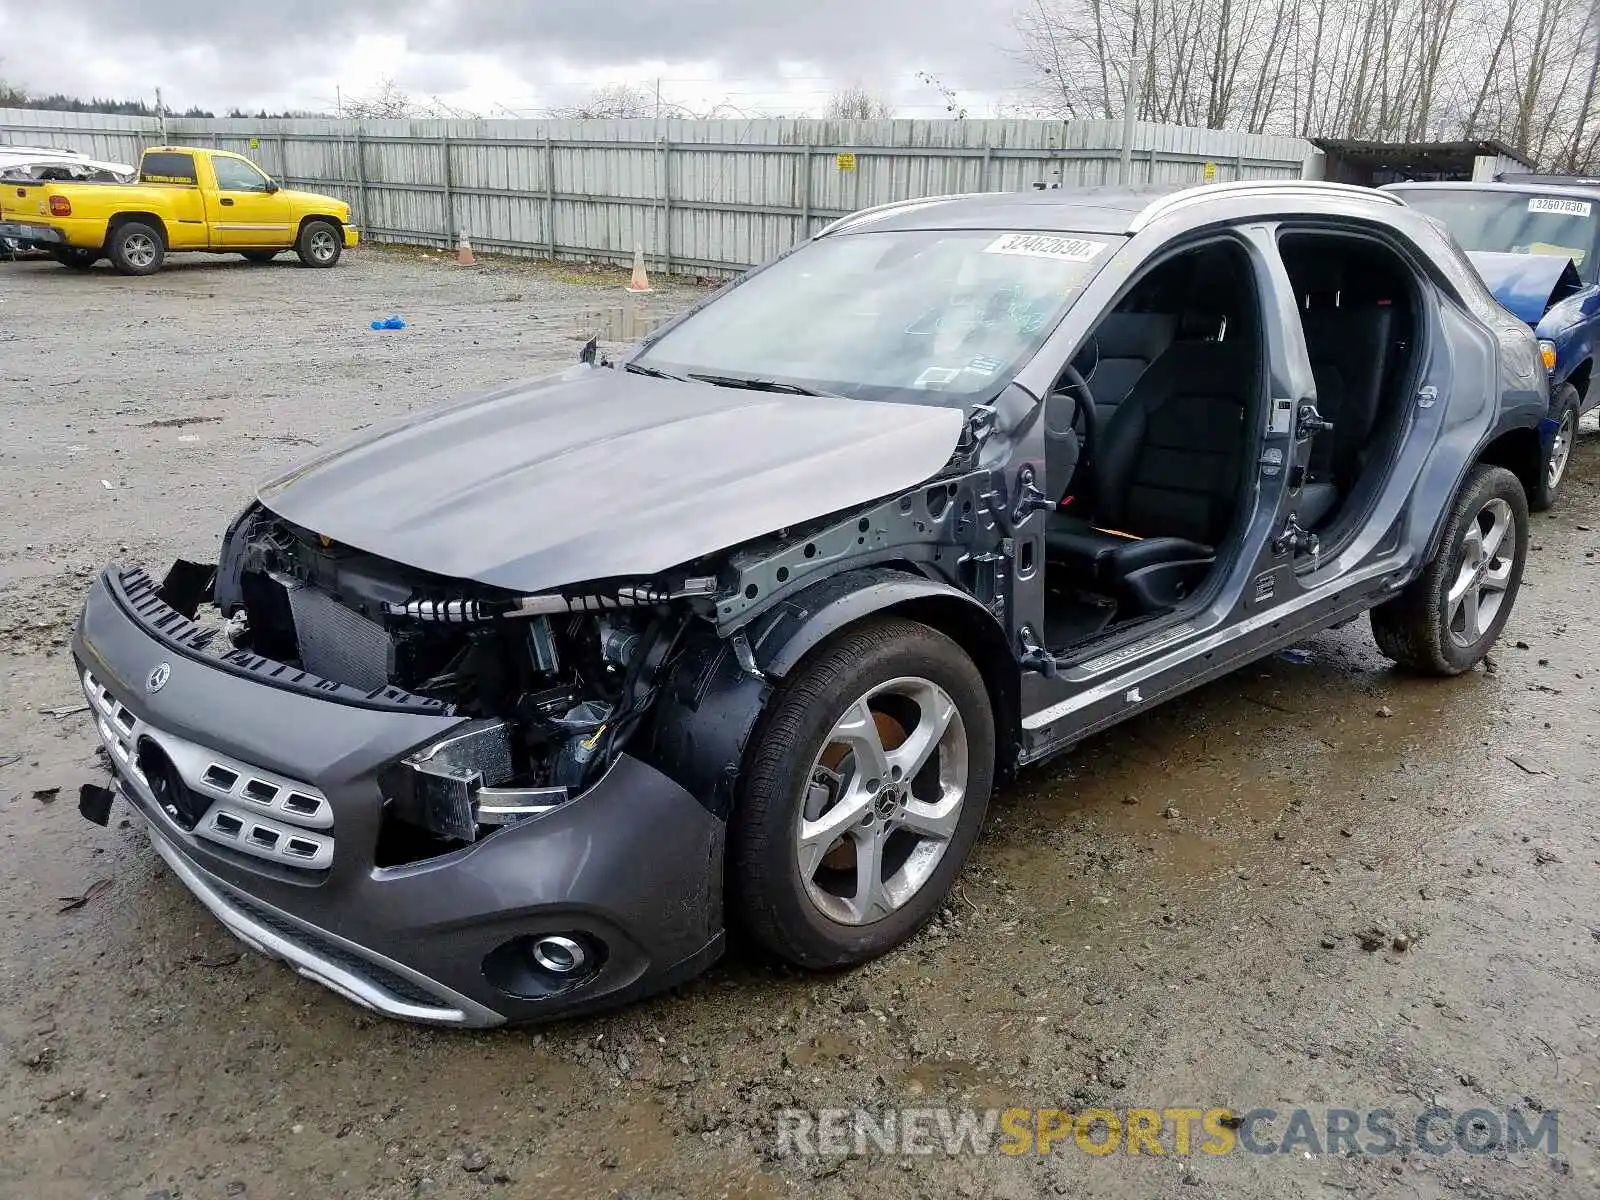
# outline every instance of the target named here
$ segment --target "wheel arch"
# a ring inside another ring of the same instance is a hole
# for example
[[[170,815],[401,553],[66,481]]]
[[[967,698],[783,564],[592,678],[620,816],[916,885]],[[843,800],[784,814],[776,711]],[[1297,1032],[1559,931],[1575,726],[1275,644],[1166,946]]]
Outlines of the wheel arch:
[[[106,243],[109,243],[114,234],[120,227],[129,223],[144,223],[154,228],[162,240],[164,249],[170,248],[170,238],[164,219],[153,212],[137,211],[115,213],[107,222]]]
[[[748,627],[720,637],[708,631],[690,641],[666,682],[653,714],[647,760],[685,788],[716,816],[727,820],[733,810],[747,750],[777,686],[814,652],[840,632],[869,619],[895,615],[917,621],[949,637],[969,656],[983,678],[995,716],[996,780],[1010,779],[1015,769],[1020,735],[1020,676],[1001,625],[976,600],[951,586],[915,573],[911,568],[874,567],[850,571],[819,582],[784,600]]]
[[[1580,405],[1586,403],[1592,378],[1594,361],[1592,357],[1585,359],[1580,363],[1569,373],[1564,382],[1571,384],[1578,393]]]
[[[1421,571],[1440,551],[1444,533],[1449,520],[1450,506],[1466,484],[1475,466],[1484,465],[1501,467],[1511,472],[1521,484],[1526,494],[1531,495],[1541,482],[1544,469],[1544,444],[1539,424],[1522,424],[1503,428],[1485,442],[1464,463],[1433,522],[1425,552],[1417,562],[1415,570]]]
[[[345,227],[342,221],[337,217],[327,213],[313,212],[302,215],[296,229],[296,242],[304,232],[307,225],[316,221],[324,222],[333,226],[342,236]]]
[[[1475,462],[1505,468],[1515,474],[1530,495],[1540,484],[1544,467],[1544,445],[1538,427],[1527,426],[1513,428],[1505,431],[1486,444],[1476,457]]]
[[[910,568],[878,567],[845,572],[794,595],[764,618],[751,640],[756,663],[766,675],[782,679],[819,646],[847,628],[871,618],[894,615],[914,620],[949,637],[968,655],[984,679],[994,714],[997,777],[1009,778],[1016,764],[1020,730],[1020,673],[1006,633],[994,616],[973,597],[946,583],[926,577]]]

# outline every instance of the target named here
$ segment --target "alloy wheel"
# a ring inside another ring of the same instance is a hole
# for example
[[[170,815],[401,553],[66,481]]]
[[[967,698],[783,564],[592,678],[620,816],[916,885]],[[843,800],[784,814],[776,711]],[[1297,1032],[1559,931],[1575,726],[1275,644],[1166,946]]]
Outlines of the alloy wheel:
[[[843,925],[866,925],[900,910],[929,882],[959,825],[968,782],[969,739],[959,711],[948,693],[929,680],[905,676],[878,685],[846,708],[827,735],[803,786],[796,839],[797,865],[808,897],[822,914]]]
[[[1468,526],[1463,541],[1461,563],[1456,577],[1447,594],[1446,621],[1451,639],[1460,647],[1474,647],[1493,626],[1506,597],[1517,553],[1517,536],[1510,507],[1503,499],[1495,498],[1487,503]]]
[[[1564,476],[1571,454],[1572,446],[1576,433],[1576,414],[1569,408],[1564,414],[1556,432],[1552,444],[1547,466],[1547,485],[1551,494],[1555,491]]]
[[[327,262],[332,259],[336,251],[336,245],[334,235],[326,229],[318,229],[312,233],[310,240],[310,250],[313,257],[320,262]]]
[[[157,248],[155,241],[151,236],[143,233],[133,233],[126,237],[122,245],[123,258],[129,265],[140,269],[150,266],[156,258]]]

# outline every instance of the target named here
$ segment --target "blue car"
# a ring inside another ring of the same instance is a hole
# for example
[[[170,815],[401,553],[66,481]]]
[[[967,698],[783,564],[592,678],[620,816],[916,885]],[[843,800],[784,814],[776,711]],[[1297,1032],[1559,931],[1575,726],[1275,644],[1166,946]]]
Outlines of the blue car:
[[[1409,183],[1388,185],[1384,190],[1399,193],[1407,204],[1442,222],[1462,247],[1498,302],[1534,328],[1550,382],[1551,406],[1541,429],[1546,454],[1543,484],[1529,492],[1530,507],[1544,510],[1552,504],[1567,467],[1582,414],[1600,404],[1600,390],[1592,386],[1595,360],[1600,346],[1600,185],[1573,183]]]

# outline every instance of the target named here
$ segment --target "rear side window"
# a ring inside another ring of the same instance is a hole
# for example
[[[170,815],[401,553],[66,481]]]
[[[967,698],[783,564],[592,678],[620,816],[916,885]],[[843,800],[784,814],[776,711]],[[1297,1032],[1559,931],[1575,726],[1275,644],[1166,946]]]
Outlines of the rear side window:
[[[144,155],[141,164],[140,181],[150,183],[197,185],[196,167],[193,155],[180,153],[156,152]]]

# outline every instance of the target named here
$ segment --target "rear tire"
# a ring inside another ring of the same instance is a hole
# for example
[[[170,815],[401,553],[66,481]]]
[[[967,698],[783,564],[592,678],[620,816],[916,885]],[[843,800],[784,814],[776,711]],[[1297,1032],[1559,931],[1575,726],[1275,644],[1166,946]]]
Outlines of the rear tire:
[[[302,228],[296,244],[296,252],[301,262],[308,267],[331,268],[337,264],[342,254],[343,244],[343,235],[341,230],[329,221],[319,219],[307,222]]]
[[[1509,618],[1519,589],[1529,544],[1528,504],[1521,482],[1507,469],[1480,464],[1471,470],[1450,511],[1437,556],[1399,596],[1371,610],[1370,619],[1377,646],[1387,657],[1412,670],[1436,676],[1454,676],[1470,670],[1488,653]]]
[[[60,264],[70,269],[81,271],[92,269],[101,256],[98,252],[82,248],[69,247],[51,251],[51,256]]]
[[[959,646],[932,627],[891,617],[849,628],[806,657],[772,698],[745,758],[744,776],[729,833],[730,878],[735,898],[731,909],[761,946],[792,963],[812,970],[852,966],[884,954],[913,935],[942,904],[978,836],[992,786],[996,735],[989,696],[977,667]]]
[[[242,251],[241,256],[250,263],[260,265],[268,264],[275,260],[281,251]]]
[[[1576,388],[1569,383],[1562,383],[1552,395],[1550,413],[1558,422],[1558,428],[1543,459],[1538,484],[1528,493],[1528,504],[1531,511],[1540,512],[1548,510],[1554,503],[1561,484],[1564,479],[1577,438],[1580,415],[1580,398]]]
[[[121,274],[132,276],[147,276],[155,273],[163,267],[165,251],[164,239],[160,231],[142,222],[130,221],[117,226],[108,239],[106,250],[113,267]]]

